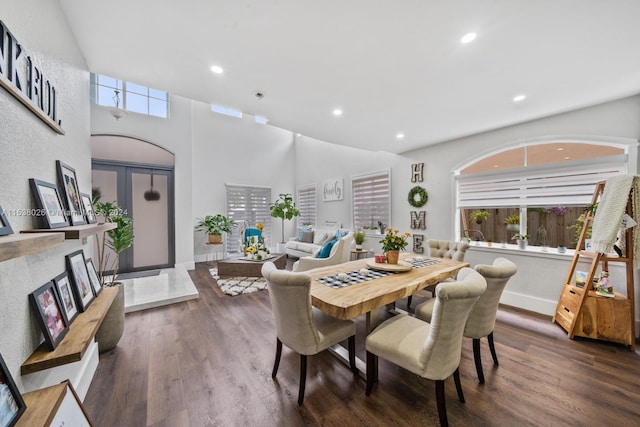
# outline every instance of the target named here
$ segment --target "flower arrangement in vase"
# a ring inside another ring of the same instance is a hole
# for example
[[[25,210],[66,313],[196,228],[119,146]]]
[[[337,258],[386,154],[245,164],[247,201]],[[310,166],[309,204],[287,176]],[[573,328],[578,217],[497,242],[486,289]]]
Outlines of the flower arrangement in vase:
[[[407,239],[412,234],[405,232],[399,236],[399,229],[387,228],[383,239],[378,242],[382,244],[382,250],[387,254],[387,263],[392,264],[397,264],[398,262],[399,251],[404,250],[408,244]]]
[[[245,249],[247,259],[263,260],[268,258],[270,254],[269,250],[264,244],[263,240],[259,239],[255,236],[250,236],[248,239],[248,243]]]

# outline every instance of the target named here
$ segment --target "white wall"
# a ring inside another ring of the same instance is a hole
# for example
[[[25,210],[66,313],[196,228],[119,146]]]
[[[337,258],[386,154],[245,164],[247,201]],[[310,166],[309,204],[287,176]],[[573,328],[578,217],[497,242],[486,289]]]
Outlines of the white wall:
[[[0,205],[6,210],[35,208],[28,182],[29,177],[57,183],[55,160],[61,160],[76,169],[80,191],[90,192],[89,101],[89,74],[58,3],[47,0],[23,0],[19,2],[0,0],[1,20],[17,39],[27,53],[39,62],[41,70],[58,90],[58,109],[65,135],[58,135],[6,91],[0,88],[0,183]],[[65,255],[83,247],[86,253],[90,248],[79,241],[73,241],[36,254],[0,262],[0,299],[2,306],[0,313],[0,350],[18,386],[22,389],[19,367],[41,341],[41,333],[28,301],[28,294],[66,270]],[[41,226],[34,218],[22,216],[8,216],[14,232]]]

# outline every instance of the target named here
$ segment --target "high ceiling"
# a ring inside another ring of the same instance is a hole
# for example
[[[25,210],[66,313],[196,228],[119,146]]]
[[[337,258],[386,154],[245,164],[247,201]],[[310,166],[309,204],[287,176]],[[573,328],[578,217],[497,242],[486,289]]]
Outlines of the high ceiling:
[[[213,103],[270,119],[270,124],[328,142],[365,149],[402,152],[443,141],[640,93],[640,1],[636,0],[300,0],[59,0],[90,70],[207,103]],[[478,37],[465,45],[459,40],[471,31]],[[224,68],[222,75],[211,72],[213,64]],[[337,107],[344,111],[340,118],[331,114]],[[523,102],[512,101],[519,94],[527,95]],[[255,96],[256,91],[265,94],[261,100]]]

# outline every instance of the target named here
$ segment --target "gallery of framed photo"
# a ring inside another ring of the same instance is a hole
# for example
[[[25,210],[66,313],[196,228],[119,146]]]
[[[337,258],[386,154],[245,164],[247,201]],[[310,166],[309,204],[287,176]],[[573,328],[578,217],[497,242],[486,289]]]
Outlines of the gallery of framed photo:
[[[83,251],[81,249],[66,256],[67,265],[73,284],[73,292],[76,298],[77,305],[80,311],[85,311],[95,297],[89,277]]]
[[[85,193],[81,193],[80,196],[84,211],[86,221],[89,225],[97,222],[97,217],[96,217],[92,201],[90,196]]]
[[[102,291],[102,287],[95,267],[91,258],[86,260],[86,265],[93,291],[96,296]]]
[[[63,311],[69,325],[70,325],[79,313],[72,289],[72,285],[67,271],[65,271],[53,279],[56,288],[62,305]]]
[[[0,236],[8,235],[13,233],[13,231],[5,214],[4,210],[0,206]]]
[[[46,342],[50,349],[53,351],[69,330],[69,326],[63,313],[63,309],[57,294],[53,281],[49,281],[28,296],[36,313],[36,316],[40,325]]]
[[[65,216],[64,210],[56,185],[32,178],[29,179],[33,197],[35,198],[38,210],[38,216],[41,216],[44,220],[46,227],[52,229],[67,226],[69,225]]]
[[[14,426],[26,409],[26,405],[1,355],[0,356],[0,426]]]
[[[65,205],[68,211],[69,218],[72,225],[80,225],[86,223],[81,199],[77,181],[75,169],[64,163],[59,160],[56,161],[58,176],[58,178],[62,186],[62,198],[64,199]]]

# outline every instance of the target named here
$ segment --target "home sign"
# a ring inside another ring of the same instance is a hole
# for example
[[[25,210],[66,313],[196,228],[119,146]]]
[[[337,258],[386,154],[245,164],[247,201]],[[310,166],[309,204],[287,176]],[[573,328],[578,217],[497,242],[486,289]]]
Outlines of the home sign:
[[[54,86],[48,79],[41,68],[37,67],[32,58],[24,50],[2,21],[0,21],[0,85],[21,102],[56,132],[60,134],[64,134],[61,124],[61,120],[58,119],[57,102],[58,93]]]

